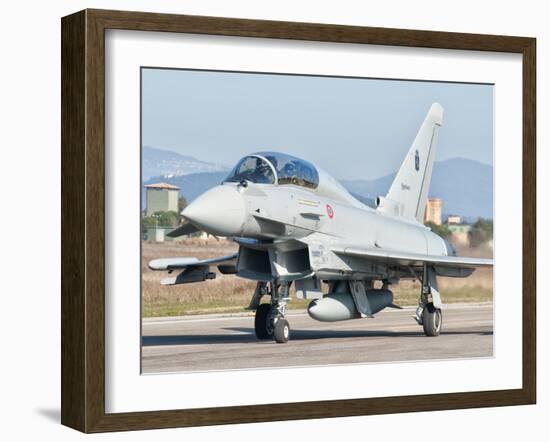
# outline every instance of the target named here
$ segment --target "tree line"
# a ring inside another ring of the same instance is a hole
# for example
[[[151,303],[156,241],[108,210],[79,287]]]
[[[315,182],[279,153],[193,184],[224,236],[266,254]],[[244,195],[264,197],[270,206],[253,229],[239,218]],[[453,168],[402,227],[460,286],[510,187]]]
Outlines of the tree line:
[[[472,247],[476,247],[493,239],[493,220],[489,219],[479,218],[472,226],[468,233],[469,242]],[[431,229],[435,233],[445,239],[451,238],[452,232],[446,224],[437,225],[431,222],[427,222],[425,225]]]
[[[175,227],[179,226],[182,222],[182,217],[180,214],[183,209],[187,206],[187,200],[183,197],[178,197],[178,212],[172,211],[158,211],[149,216],[142,217],[142,228],[144,229],[156,227]]]

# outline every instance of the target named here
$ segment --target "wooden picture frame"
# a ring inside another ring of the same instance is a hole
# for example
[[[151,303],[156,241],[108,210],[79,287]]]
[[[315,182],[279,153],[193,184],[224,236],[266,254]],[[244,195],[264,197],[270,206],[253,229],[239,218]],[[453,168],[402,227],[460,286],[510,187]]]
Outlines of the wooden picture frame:
[[[536,401],[536,75],[536,42],[533,38],[301,23],[100,10],[84,10],[62,19],[62,338],[62,424],[86,432],[98,432],[316,418],[529,404]],[[293,403],[109,414],[105,412],[105,148],[105,29],[136,30],[329,42],[516,53],[522,55],[523,79],[523,286],[522,387],[517,389]]]

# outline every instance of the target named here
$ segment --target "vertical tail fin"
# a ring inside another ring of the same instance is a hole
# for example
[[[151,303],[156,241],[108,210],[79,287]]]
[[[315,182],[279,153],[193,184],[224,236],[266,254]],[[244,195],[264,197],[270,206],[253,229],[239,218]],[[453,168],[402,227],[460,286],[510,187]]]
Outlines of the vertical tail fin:
[[[442,125],[443,109],[439,103],[433,103],[428,112],[392,184],[386,196],[378,199],[378,211],[414,219],[422,223],[424,219],[425,208],[432,174],[433,164],[436,152],[438,129]]]

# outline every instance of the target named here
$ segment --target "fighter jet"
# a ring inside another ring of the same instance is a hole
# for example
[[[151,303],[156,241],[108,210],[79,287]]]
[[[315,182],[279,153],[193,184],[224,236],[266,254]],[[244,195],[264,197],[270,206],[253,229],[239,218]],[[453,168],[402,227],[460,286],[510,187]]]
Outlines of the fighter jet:
[[[238,253],[205,260],[190,257],[158,259],[149,262],[150,270],[178,272],[177,276],[164,279],[161,284],[169,285],[202,282],[216,277],[211,267],[216,266],[222,274],[233,274],[241,278],[258,281],[248,308],[255,311],[254,328],[258,339],[273,339],[279,343],[288,342],[291,329],[285,315],[292,283],[298,299],[311,299],[307,310],[311,318],[320,321],[338,321],[371,317],[386,307],[400,308],[393,303],[391,287],[404,278],[421,281],[418,307],[414,318],[428,336],[438,336],[442,328],[442,302],[436,277],[468,277],[478,266],[493,266],[493,260],[457,256],[453,246],[423,224],[443,109],[437,102],[429,110],[387,194],[377,198],[376,208],[365,205],[353,196],[335,179],[312,163],[281,152],[261,152],[248,155],[240,160],[223,183],[209,190],[190,203],[181,213],[186,222],[168,235],[175,237],[203,230],[213,235],[229,237],[239,245]],[[261,302],[267,296],[270,302]]]

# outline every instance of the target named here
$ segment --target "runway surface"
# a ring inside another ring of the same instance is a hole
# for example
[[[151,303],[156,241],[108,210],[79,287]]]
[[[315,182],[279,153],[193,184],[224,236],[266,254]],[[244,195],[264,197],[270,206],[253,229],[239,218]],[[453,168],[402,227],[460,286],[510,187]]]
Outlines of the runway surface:
[[[299,366],[457,358],[488,357],[493,355],[493,305],[489,303],[477,305],[450,305],[443,310],[443,331],[439,337],[427,337],[413,319],[414,308],[379,312],[374,319],[360,319],[331,323],[316,322],[304,312],[289,312],[286,317],[291,327],[290,341],[285,344],[278,344],[273,341],[258,341],[254,335],[252,315],[225,316],[215,315],[143,319],[142,373],[149,373]]]

